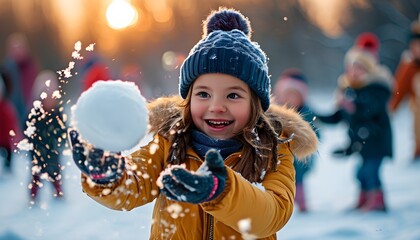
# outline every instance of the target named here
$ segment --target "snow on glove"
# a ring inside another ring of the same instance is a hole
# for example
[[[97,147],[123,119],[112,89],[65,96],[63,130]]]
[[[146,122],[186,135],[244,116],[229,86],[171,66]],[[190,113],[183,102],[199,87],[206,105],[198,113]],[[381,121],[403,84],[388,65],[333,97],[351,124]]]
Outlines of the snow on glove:
[[[157,181],[157,183],[162,193],[166,195],[170,199],[183,202],[187,202],[195,204],[211,201],[221,194],[225,187],[227,172],[222,158],[220,154],[217,150],[209,150],[206,154],[204,162],[196,172],[192,172],[179,165],[172,166],[163,171]]]
[[[73,155],[73,159],[77,167],[94,182],[100,184],[105,184],[117,181],[122,175],[125,169],[125,159],[118,153],[104,154],[104,150],[94,147],[85,143],[81,143],[79,139],[79,135],[77,131],[71,129],[68,133],[71,145]]]

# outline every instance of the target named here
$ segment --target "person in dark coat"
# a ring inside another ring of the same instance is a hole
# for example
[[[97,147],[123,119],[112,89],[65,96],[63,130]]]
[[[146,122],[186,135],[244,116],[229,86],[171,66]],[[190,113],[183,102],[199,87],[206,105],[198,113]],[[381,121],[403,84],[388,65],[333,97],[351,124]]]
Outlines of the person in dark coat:
[[[273,90],[273,94],[275,102],[281,105],[284,105],[297,111],[302,117],[306,121],[311,124],[312,127],[319,138],[318,132],[314,124],[315,115],[310,107],[308,106],[307,101],[308,89],[307,80],[301,70],[293,68],[290,68],[283,71],[277,81]],[[293,164],[296,172],[296,179],[295,183],[296,187],[296,192],[295,201],[300,212],[306,212],[308,211],[304,186],[304,178],[311,168],[315,159],[315,153],[303,159],[299,160],[295,156],[295,160]]]
[[[34,90],[34,97],[38,96],[39,100],[34,102],[34,107],[28,117],[28,127],[24,134],[28,135],[29,143],[33,144],[33,149],[30,154],[32,158],[31,181],[29,185],[31,204],[35,204],[39,189],[43,186],[42,179],[51,182],[55,190],[54,197],[60,198],[63,196],[62,185],[62,166],[60,162],[61,152],[65,143],[66,133],[66,127],[63,120],[62,109],[59,104],[60,100],[60,94],[58,90],[58,81],[55,73],[47,70],[40,73],[36,80],[36,84]]]
[[[338,78],[337,100],[337,110],[334,114],[327,116],[317,115],[318,120],[325,123],[335,124],[344,120],[348,125],[348,135],[350,142],[346,148],[334,151],[335,156],[347,156],[357,152],[361,157],[362,161],[357,173],[357,178],[360,184],[360,193],[358,202],[355,208],[364,211],[378,210],[385,211],[386,209],[384,199],[382,182],[380,176],[380,167],[385,157],[392,157],[393,153],[392,144],[392,131],[387,106],[391,93],[393,79],[389,70],[379,64],[377,55],[379,44],[377,37],[371,33],[363,33],[357,38],[356,43],[346,54],[345,59],[345,73]]]

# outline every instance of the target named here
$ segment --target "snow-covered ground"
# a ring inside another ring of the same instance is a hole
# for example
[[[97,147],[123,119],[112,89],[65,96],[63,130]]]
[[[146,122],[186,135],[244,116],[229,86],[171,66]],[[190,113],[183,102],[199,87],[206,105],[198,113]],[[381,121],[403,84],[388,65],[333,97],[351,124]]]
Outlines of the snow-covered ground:
[[[406,104],[392,116],[394,136],[394,145],[395,155],[394,159],[385,161],[381,170],[389,211],[385,213],[361,213],[348,211],[356,201],[358,188],[354,175],[358,160],[355,156],[348,159],[333,159],[329,152],[345,142],[345,130],[343,125],[322,128],[319,155],[312,171],[308,173],[306,180],[307,199],[310,212],[303,214],[296,211],[289,222],[278,234],[278,239],[400,239],[409,240],[420,239],[420,163],[413,164],[410,159],[413,147],[411,126],[412,122],[410,113]],[[52,187],[47,184],[41,190],[39,206],[30,207],[28,199],[29,191],[27,187],[29,180],[29,161],[24,157],[15,157],[12,175],[0,174],[0,239],[47,239],[148,239],[153,204],[149,204],[129,212],[121,212],[108,209],[98,204],[82,193],[80,185],[80,173],[67,155],[62,159],[66,166],[63,172],[65,197],[63,201],[58,201],[52,198]],[[314,108],[321,111],[329,111],[331,95],[330,91],[313,93],[309,96]]]

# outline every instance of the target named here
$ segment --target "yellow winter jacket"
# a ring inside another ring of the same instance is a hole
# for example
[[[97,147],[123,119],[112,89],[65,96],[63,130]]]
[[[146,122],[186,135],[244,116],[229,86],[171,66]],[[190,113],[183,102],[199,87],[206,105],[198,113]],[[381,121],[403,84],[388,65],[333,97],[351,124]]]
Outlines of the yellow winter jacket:
[[[276,239],[276,234],[288,221],[293,211],[295,191],[295,173],[293,165],[293,154],[301,158],[313,153],[316,149],[317,138],[310,125],[292,110],[276,106],[272,106],[269,111],[279,117],[283,125],[282,135],[286,137],[294,134],[293,140],[288,143],[279,144],[278,149],[279,163],[276,171],[266,173],[262,184],[258,186],[249,182],[238,173],[229,168],[240,160],[240,153],[234,153],[225,159],[228,175],[226,186],[222,194],[212,201],[201,204],[190,204],[167,199],[159,190],[156,184],[156,180],[161,172],[167,167],[167,159],[171,145],[170,141],[159,135],[155,135],[154,139],[146,146],[135,152],[127,158],[127,170],[119,181],[111,185],[105,186],[93,184],[86,176],[82,175],[82,188],[92,199],[109,208],[117,210],[130,210],[155,200],[151,230],[149,239],[242,239],[247,236],[251,236],[255,239]],[[203,161],[191,148],[187,152],[186,168],[193,171],[197,170]],[[250,224],[248,228],[240,228],[241,222]],[[159,105],[151,111],[163,109]],[[150,119],[152,125],[155,119]]]

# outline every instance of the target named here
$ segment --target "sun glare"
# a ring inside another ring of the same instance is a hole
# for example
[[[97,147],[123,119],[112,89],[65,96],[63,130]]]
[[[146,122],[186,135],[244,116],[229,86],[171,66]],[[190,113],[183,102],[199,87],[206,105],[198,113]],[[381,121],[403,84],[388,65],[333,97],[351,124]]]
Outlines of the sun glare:
[[[122,29],[130,26],[136,23],[136,22],[138,18],[138,14],[136,10],[131,4],[131,3],[124,0],[113,0],[108,7],[106,11],[106,18],[109,26],[114,29]]]

